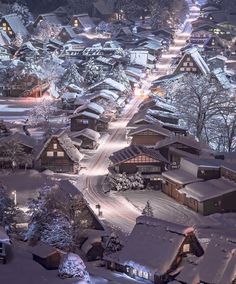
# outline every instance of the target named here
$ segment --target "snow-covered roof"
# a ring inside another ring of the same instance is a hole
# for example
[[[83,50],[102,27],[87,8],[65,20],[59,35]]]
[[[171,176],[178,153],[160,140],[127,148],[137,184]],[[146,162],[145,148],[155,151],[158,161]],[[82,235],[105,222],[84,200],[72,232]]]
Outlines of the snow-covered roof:
[[[135,135],[136,134],[140,133],[144,131],[148,131],[148,130],[155,133],[165,136],[169,137],[170,136],[173,134],[168,130],[163,128],[161,125],[154,124],[152,125],[142,125],[130,131],[128,135],[131,136]]]
[[[56,249],[53,247],[40,241],[36,245],[31,248],[31,252],[32,254],[40,257],[41,258],[46,258],[51,255],[55,253],[56,251],[57,253],[57,249]]]
[[[99,115],[86,111],[85,111],[78,113],[74,113],[74,114],[70,116],[70,118],[83,116],[92,118],[98,120],[99,120],[100,116],[99,118]]]
[[[104,108],[96,103],[92,102],[88,102],[88,103],[82,106],[78,107],[75,111],[75,113],[83,112],[83,111],[87,109],[95,112],[99,115],[103,114],[105,110],[104,109]]]
[[[11,135],[2,137],[0,139],[0,145],[4,145],[3,144],[8,142],[12,140],[22,145],[24,145],[31,148],[34,148],[35,144],[35,140],[30,136],[17,132],[16,132]]]
[[[139,216],[136,221],[136,224],[128,238],[128,239],[118,256],[118,261],[120,264],[130,266],[139,270],[146,271],[152,274],[161,275],[165,274],[170,268],[178,254],[181,246],[185,240],[187,234],[194,231],[193,228],[168,222],[163,220],[153,218],[144,216]]]
[[[152,159],[157,161],[158,162],[163,162],[168,163],[168,161],[157,151],[153,149],[151,149],[141,145],[131,145],[118,151],[113,153],[109,158],[112,162],[114,165],[119,164],[129,160],[138,156],[143,155],[150,157]]]
[[[219,284],[234,283],[231,281],[235,280],[236,264],[236,243],[232,243],[225,238],[221,236],[214,236],[211,240],[206,249],[204,256],[197,269],[198,273],[199,280],[205,283],[212,283]]]
[[[57,135],[52,135],[46,142],[43,146],[37,157],[37,161],[41,156],[46,149],[49,144],[53,138],[56,138],[62,148],[66,153],[70,159],[76,163],[79,163],[83,156],[79,151],[74,145],[72,141],[66,133],[62,132]]]
[[[101,91],[94,93],[93,93],[90,95],[88,96],[92,98],[101,97],[108,100],[116,101],[119,97],[115,92],[108,90],[101,90]]]
[[[42,20],[47,22],[51,24],[60,25],[61,25],[62,22],[61,21],[58,16],[54,13],[44,13],[46,14],[42,14],[38,16],[35,22],[40,22],[40,19],[42,19]]]
[[[224,178],[220,178],[218,179],[214,179],[202,182],[194,183],[187,185],[179,191],[182,193],[185,193],[187,197],[190,197],[201,202],[221,196],[226,195],[224,194],[230,193],[236,191],[236,183]]]
[[[168,138],[159,142],[156,144],[156,148],[159,149],[166,146],[171,145],[176,143],[185,145],[198,150],[200,150],[206,145],[203,145],[197,141],[189,137],[179,136],[174,136],[169,138]]]
[[[4,15],[1,20],[5,20],[8,23],[12,30],[15,34],[20,34],[24,37],[28,35],[28,32],[26,28],[23,24],[20,18],[17,14],[10,14],[8,15]]]
[[[199,68],[201,70],[202,74],[206,75],[206,74],[210,73],[210,70],[207,64],[201,55],[196,47],[193,47],[188,49],[185,51],[184,58],[187,55],[189,55],[193,60]],[[182,60],[180,60],[179,65],[182,64]]]
[[[84,136],[92,140],[97,141],[98,141],[100,137],[100,133],[99,133],[92,129],[86,128],[82,130],[77,132],[72,132],[70,135],[70,137],[75,138],[82,136]]]
[[[110,86],[118,91],[122,92],[126,91],[126,87],[123,84],[116,81],[110,78],[106,78],[108,79],[104,79],[104,80],[97,83],[89,87],[89,90],[91,90],[95,88],[100,85],[106,83],[104,84],[110,85]]]
[[[228,78],[227,77],[225,72],[221,68],[217,68],[212,71],[212,75],[216,78],[222,87],[227,90],[232,88],[232,86]]]
[[[65,26],[62,28],[62,32],[64,30],[68,33],[71,38],[72,39],[76,37],[77,35],[74,31],[72,27],[68,25],[69,26]]]
[[[95,25],[93,21],[89,15],[87,14],[81,14],[77,15],[74,15],[73,18],[77,18],[80,23],[85,30],[87,30],[95,28]]]
[[[162,47],[161,42],[160,42],[156,40],[152,40],[148,41],[146,45],[144,45],[145,48],[153,50],[157,50],[162,49]]]
[[[191,183],[195,182],[199,182],[203,180],[196,177],[196,176],[191,173],[188,172],[182,169],[178,169],[176,170],[172,170],[164,172],[162,174],[163,177],[173,181],[179,184],[185,185]]]
[[[9,244],[10,243],[10,239],[8,235],[6,234],[5,230],[1,225],[0,227],[0,243],[8,243]]]

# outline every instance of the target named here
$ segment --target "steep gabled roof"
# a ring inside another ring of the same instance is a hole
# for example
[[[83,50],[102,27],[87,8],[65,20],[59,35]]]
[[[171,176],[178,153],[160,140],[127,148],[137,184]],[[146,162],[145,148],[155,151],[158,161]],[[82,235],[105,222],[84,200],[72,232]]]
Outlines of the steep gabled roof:
[[[74,113],[78,113],[82,112],[87,109],[91,110],[95,112],[99,115],[103,114],[105,110],[104,109],[104,108],[96,103],[92,102],[87,102],[89,103],[85,104],[84,105],[77,108]]]
[[[119,254],[118,252],[118,263],[124,265],[130,266],[139,270],[147,271],[153,275],[155,274],[160,276],[165,274],[170,269],[180,250],[181,246],[184,242],[187,235],[194,232],[193,228],[168,222],[166,221],[150,217],[142,216],[137,218],[136,223],[123,248]]]
[[[192,47],[194,48],[187,49],[185,52],[185,53],[179,63],[176,69],[178,69],[179,66],[181,66],[183,61],[186,56],[190,56],[195,63],[198,67],[200,69],[201,73],[205,75],[209,73],[210,71],[209,67],[208,66],[196,47]]]
[[[72,138],[76,138],[80,136],[84,136],[90,139],[90,140],[97,141],[98,141],[101,135],[99,134],[101,133],[99,133],[94,130],[87,128],[84,129],[80,131],[76,132],[74,132],[70,133],[70,137]]]
[[[127,161],[135,157],[140,155],[144,155],[149,157],[155,160],[160,161],[167,163],[169,162],[157,151],[140,145],[131,145],[114,153],[108,158],[112,161],[113,164],[119,164],[123,162]]]
[[[134,136],[134,135],[148,130],[157,134],[159,134],[168,137],[172,136],[172,133],[168,130],[163,128],[161,125],[154,124],[152,125],[142,125],[130,131],[128,135],[130,136]]]
[[[166,146],[169,146],[176,143],[186,145],[184,146],[188,146],[197,150],[200,150],[207,146],[205,145],[203,145],[197,141],[193,139],[188,137],[178,136],[173,136],[169,138],[167,138],[161,141],[156,144],[156,149],[158,149],[162,148]]]
[[[73,18],[77,18],[80,23],[85,30],[87,29],[91,29],[95,28],[95,25],[93,21],[89,15],[87,14],[77,14],[79,15],[74,15]]]
[[[34,148],[35,144],[36,144],[34,139],[30,136],[28,136],[24,134],[17,132],[16,132],[11,135],[0,138],[0,145],[1,145],[8,142],[13,140],[14,141],[22,145],[26,146],[30,148]]]
[[[62,23],[60,19],[59,19],[55,13],[45,13],[47,14],[42,14],[38,16],[35,22],[37,23],[39,20],[39,18],[41,18],[45,21],[50,24],[59,25],[63,24]]]
[[[14,33],[16,34],[20,34],[24,37],[28,35],[28,32],[26,28],[22,22],[20,18],[17,14],[11,14],[3,16],[1,20],[5,20],[9,25]]]
[[[70,159],[76,163],[79,163],[83,156],[79,151],[74,145],[72,141],[66,133],[62,132],[60,134],[56,135],[52,135],[46,142],[43,146],[36,159],[38,160],[46,149],[49,144],[53,138],[56,138],[58,142]]]

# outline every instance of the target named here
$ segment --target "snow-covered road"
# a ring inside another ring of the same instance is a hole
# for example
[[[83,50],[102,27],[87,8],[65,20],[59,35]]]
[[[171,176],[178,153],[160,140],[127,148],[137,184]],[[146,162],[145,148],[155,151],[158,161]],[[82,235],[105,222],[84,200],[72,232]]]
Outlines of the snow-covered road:
[[[104,194],[103,189],[104,178],[108,172],[109,160],[109,156],[114,152],[127,146],[126,137],[126,126],[131,117],[137,112],[139,104],[143,101],[142,96],[135,96],[125,108],[122,115],[119,120],[111,124],[109,128],[109,136],[107,136],[97,150],[96,153],[88,158],[85,163],[85,168],[86,168],[76,182],[76,186],[83,192],[86,199],[94,211],[96,212],[96,205],[100,204],[104,220],[114,227],[117,227],[127,232],[131,231],[135,223],[136,217],[140,215],[140,208],[142,204],[140,204],[136,207],[127,197],[113,193]],[[181,48],[185,46],[187,40],[190,35],[191,29],[191,21],[197,18],[199,14],[199,9],[195,6],[191,6],[189,18],[185,22],[182,28],[182,31],[178,31],[176,34],[174,43],[158,62],[158,72],[155,76],[151,75],[150,76],[143,85],[143,92],[145,93],[151,81],[169,73],[171,61],[173,57],[177,56]],[[155,204],[156,210],[163,213],[161,217],[173,221],[179,220],[182,223],[190,222],[193,217],[193,213],[184,207],[172,202],[167,201],[167,198],[162,197],[161,202]],[[140,201],[144,202],[143,199],[153,199],[154,197],[148,195],[158,195],[158,192],[145,192],[145,198],[141,198]],[[193,222],[197,221],[198,217],[197,213]]]

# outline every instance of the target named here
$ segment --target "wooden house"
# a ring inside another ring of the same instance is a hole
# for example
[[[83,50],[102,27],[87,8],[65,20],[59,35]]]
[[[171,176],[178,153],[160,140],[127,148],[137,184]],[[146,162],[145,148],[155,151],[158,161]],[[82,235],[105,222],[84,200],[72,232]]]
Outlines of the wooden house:
[[[73,15],[73,16],[70,21],[69,24],[70,25],[77,30],[83,31],[87,31],[91,30],[95,28],[95,25],[93,21],[88,14],[81,14],[77,15]]]
[[[99,91],[104,89],[114,91],[121,94],[126,92],[127,91],[126,87],[122,84],[110,78],[107,78],[102,81],[94,84],[89,87],[88,90],[91,92]]]
[[[192,44],[196,44],[203,45],[206,40],[211,36],[212,36],[213,33],[207,30],[203,27],[199,27],[192,31],[189,41]]]
[[[132,175],[138,172],[140,172],[145,180],[156,182],[158,187],[162,185],[157,181],[160,181],[161,174],[165,169],[168,162],[159,152],[149,148],[139,145],[131,145],[112,154],[109,158],[112,164],[111,163],[110,171],[114,173],[125,173],[129,175]]]
[[[204,49],[205,53],[209,56],[215,56],[219,54],[225,54],[226,50],[226,47],[223,42],[218,36],[215,35],[210,37],[204,42]]]
[[[68,136],[68,135],[62,132],[57,135],[53,135],[46,141],[38,155],[36,159],[38,161],[39,167],[43,170],[48,169],[57,172],[70,172],[74,173],[78,172],[80,166],[80,162],[82,158],[81,154],[75,146],[72,141]]]
[[[236,208],[234,201],[236,194],[236,183],[235,166],[227,164],[222,166],[222,161],[213,159],[204,160],[204,159],[186,159],[181,160],[181,169],[169,171],[162,174],[165,180],[163,191],[180,203],[185,205],[191,209],[203,215],[208,215],[216,213],[235,212]]]
[[[205,75],[209,73],[210,72],[209,68],[207,64],[201,55],[196,47],[194,47],[185,51],[185,52],[177,66],[174,72],[174,73],[187,72],[196,74]]]
[[[166,137],[170,137],[172,134],[170,131],[157,124],[152,124],[154,125],[148,125],[140,126],[132,130],[128,133],[128,138],[129,136],[132,140],[131,139],[131,144],[136,145],[150,146],[154,147],[158,142],[166,138]]]
[[[63,26],[61,30],[57,36],[57,38],[61,41],[65,43],[66,42],[70,40],[76,39],[77,35],[71,26],[67,25],[69,26]]]
[[[81,106],[76,109],[74,113],[89,112],[100,116],[100,115],[104,114],[105,111],[103,107],[94,102],[88,102]]]
[[[200,156],[203,151],[204,153],[204,149],[208,149],[206,145],[203,145],[195,140],[191,137],[187,136],[188,137],[176,135],[165,139],[160,141],[157,143],[155,148],[160,151],[160,152],[169,162],[172,168],[173,167],[178,167],[180,163],[181,158],[186,157],[195,157]]]
[[[182,225],[175,224],[162,220],[144,216],[141,216],[136,219],[136,223],[124,246],[121,251],[114,254],[111,254],[104,256],[107,268],[111,270],[126,273],[129,277],[151,281],[152,283],[161,284],[167,283],[172,280],[174,276],[178,274],[178,270],[184,257],[188,255],[195,255],[200,257],[204,252],[196,236],[193,228]]]
[[[28,36],[28,32],[26,28],[22,22],[20,18],[17,14],[10,14],[2,17],[0,21],[0,26],[6,33],[11,39],[17,37],[15,36],[20,34],[23,38],[26,38]]]
[[[86,128],[89,128],[95,131],[103,131],[107,130],[108,126],[108,121],[104,119],[100,118],[100,116],[91,112],[83,111],[85,112],[75,113],[69,117],[71,121],[70,126],[70,130],[73,131],[80,131]]]
[[[51,270],[58,269],[59,265],[61,260],[62,254],[60,251],[53,247],[49,245],[42,242],[38,242],[34,247],[32,247],[31,251],[33,258],[33,260],[41,265],[48,270]]]
[[[98,143],[100,136],[100,134],[92,129],[86,128],[82,130],[77,132],[73,132],[70,134],[69,135],[74,142],[74,139],[78,140],[82,140],[81,141],[80,147],[86,149],[95,149],[97,148],[99,144]]]
[[[93,17],[98,18],[104,21],[109,21],[113,19],[118,19],[118,15],[117,15],[114,13],[115,9],[115,5],[116,1],[112,0],[96,0],[93,4],[92,11],[91,13]]]
[[[59,26],[63,24],[60,18],[54,13],[47,13],[45,14],[40,14],[36,19],[33,25],[35,28],[39,26],[40,25],[45,23],[50,25]]]

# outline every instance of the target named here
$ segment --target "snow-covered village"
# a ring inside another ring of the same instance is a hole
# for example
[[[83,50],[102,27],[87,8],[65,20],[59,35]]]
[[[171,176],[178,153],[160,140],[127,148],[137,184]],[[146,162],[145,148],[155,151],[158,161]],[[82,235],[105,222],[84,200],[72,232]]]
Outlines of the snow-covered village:
[[[236,0],[0,0],[0,284],[232,284],[236,284]]]

